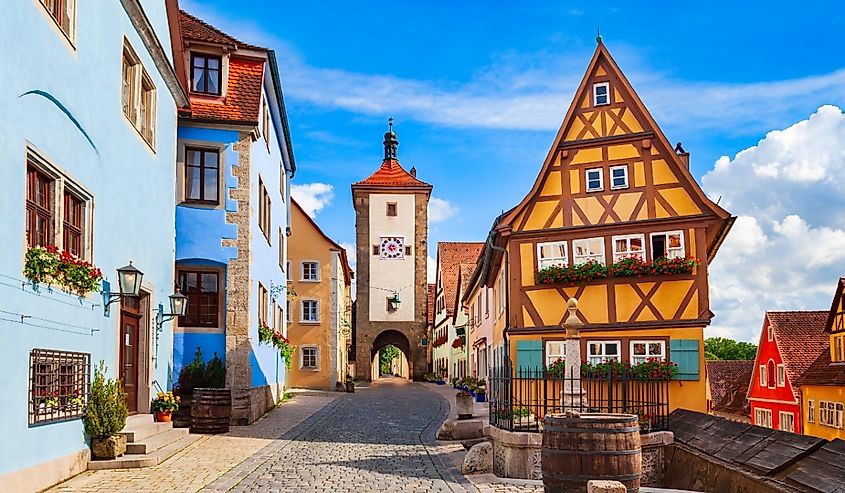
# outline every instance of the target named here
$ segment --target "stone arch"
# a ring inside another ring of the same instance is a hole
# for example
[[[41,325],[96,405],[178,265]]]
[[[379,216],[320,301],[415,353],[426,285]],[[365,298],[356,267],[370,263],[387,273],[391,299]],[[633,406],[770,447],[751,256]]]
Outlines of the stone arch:
[[[388,329],[379,333],[373,341],[370,352],[370,360],[374,366],[377,364],[374,360],[378,352],[387,346],[392,345],[399,349],[404,355],[408,362],[409,378],[413,373],[413,363],[410,342],[405,334],[398,330],[392,329]]]

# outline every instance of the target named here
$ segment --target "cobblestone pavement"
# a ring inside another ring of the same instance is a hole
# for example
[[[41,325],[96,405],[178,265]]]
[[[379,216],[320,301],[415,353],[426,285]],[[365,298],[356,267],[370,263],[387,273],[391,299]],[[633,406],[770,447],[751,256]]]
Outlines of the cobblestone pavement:
[[[477,492],[476,488],[460,473],[434,438],[436,429],[449,412],[449,405],[442,397],[428,390],[421,384],[414,384],[396,379],[385,379],[336,401],[293,429],[280,440],[207,487],[205,491],[258,492]]]
[[[243,461],[248,460],[264,448],[275,443],[278,438],[343,394],[307,392],[296,393],[294,399],[284,403],[251,426],[235,427],[228,434],[212,436],[195,443],[178,453],[162,464],[151,468],[119,470],[89,471],[51,489],[49,493],[94,493],[117,492],[146,493],[177,493],[196,492],[219,478]]]

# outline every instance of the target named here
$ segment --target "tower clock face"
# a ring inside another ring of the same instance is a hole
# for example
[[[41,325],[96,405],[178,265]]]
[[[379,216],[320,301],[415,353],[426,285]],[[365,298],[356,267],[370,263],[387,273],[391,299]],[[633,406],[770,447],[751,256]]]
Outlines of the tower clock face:
[[[404,258],[404,238],[400,237],[382,237],[380,247],[380,258],[385,259],[400,259]]]

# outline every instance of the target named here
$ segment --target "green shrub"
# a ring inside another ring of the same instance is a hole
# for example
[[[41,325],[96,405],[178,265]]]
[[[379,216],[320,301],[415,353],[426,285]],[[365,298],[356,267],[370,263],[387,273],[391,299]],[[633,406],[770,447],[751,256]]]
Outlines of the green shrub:
[[[110,379],[106,378],[106,368],[102,359],[95,371],[94,379],[90,386],[88,402],[84,409],[85,415],[83,420],[85,434],[93,438],[106,438],[115,435],[124,428],[128,414],[128,410],[126,402],[126,395],[119,380]]]
[[[192,393],[194,388],[224,388],[226,375],[225,365],[215,352],[213,357],[207,363],[203,361],[201,348],[197,347],[194,360],[180,370],[178,381],[178,388],[181,393]]]
[[[215,352],[211,360],[207,364],[205,373],[206,377],[205,380],[207,387],[216,388],[225,388],[226,372],[225,365]]]

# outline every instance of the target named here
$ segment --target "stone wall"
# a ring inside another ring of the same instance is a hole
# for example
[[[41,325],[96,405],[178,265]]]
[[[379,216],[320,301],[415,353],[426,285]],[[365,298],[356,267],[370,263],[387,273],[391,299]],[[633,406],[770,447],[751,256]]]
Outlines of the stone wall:
[[[669,431],[662,431],[641,434],[642,462],[642,467],[641,486],[662,487],[664,483],[666,466],[666,460],[667,450],[674,442],[674,434]]]
[[[488,425],[484,429],[484,435],[493,443],[493,471],[496,476],[507,478],[542,480],[541,457],[542,433],[511,432]]]

